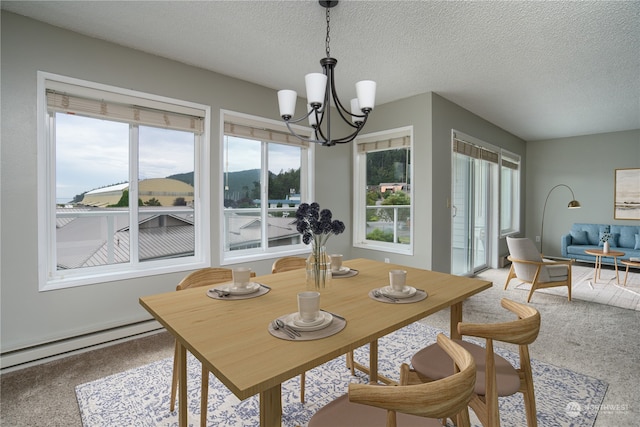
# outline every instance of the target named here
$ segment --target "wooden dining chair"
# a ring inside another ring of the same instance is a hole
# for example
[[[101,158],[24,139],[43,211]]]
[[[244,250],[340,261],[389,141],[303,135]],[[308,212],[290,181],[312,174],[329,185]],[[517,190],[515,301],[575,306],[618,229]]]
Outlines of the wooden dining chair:
[[[228,268],[212,267],[197,270],[189,274],[180,281],[176,288],[177,291],[199,287],[203,287],[226,282],[231,282],[233,279],[233,270]],[[202,369],[201,400],[201,426],[206,426],[209,376],[209,371],[203,364]],[[178,355],[178,343],[176,342],[175,346],[173,368],[171,391],[170,408],[172,413],[175,409],[176,393],[179,379],[178,376],[179,369],[177,365]],[[251,271],[251,277],[256,277],[255,272]]]
[[[287,257],[283,257],[275,260],[272,266],[272,273],[276,273],[305,268],[306,266],[306,258],[300,257],[289,256]]]
[[[293,270],[306,268],[306,258],[290,256],[288,257],[283,257],[275,260],[272,266],[272,274],[284,272]],[[303,404],[305,401],[305,392],[306,376],[304,372],[300,376],[300,400]]]
[[[534,342],[540,330],[540,314],[536,309],[528,305],[503,298],[500,305],[518,316],[517,320],[500,323],[480,324],[460,322],[457,327],[459,334],[486,339],[486,347],[463,341],[455,340],[474,357],[477,368],[477,377],[474,394],[469,404],[484,427],[500,427],[498,396],[508,396],[519,392],[523,393],[527,423],[528,427],[537,427],[537,422],[534,389],[528,345]],[[411,361],[413,371],[425,381],[436,380],[450,375],[454,369],[450,358],[436,344],[424,348],[414,355]],[[511,363],[494,353],[493,341],[499,341],[519,345],[519,368],[515,368]]]
[[[458,413],[458,427],[469,427],[468,403],[473,394],[476,378],[476,364],[470,353],[443,334],[437,336],[437,346],[453,359],[459,371],[438,381],[422,382],[412,373],[407,364],[401,365],[401,382],[407,385],[393,386],[373,385],[350,383],[347,395],[342,396],[331,402],[316,412],[308,423],[308,427],[365,426],[409,427],[414,426],[440,426],[440,418],[454,417]]]

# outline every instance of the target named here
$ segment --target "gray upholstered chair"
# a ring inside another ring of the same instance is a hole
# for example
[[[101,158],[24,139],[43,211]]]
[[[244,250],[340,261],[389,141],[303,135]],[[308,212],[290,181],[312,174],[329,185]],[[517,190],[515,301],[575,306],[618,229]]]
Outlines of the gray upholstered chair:
[[[437,346],[454,361],[459,371],[439,380],[425,383],[413,377],[407,364],[401,366],[401,382],[408,385],[396,386],[387,386],[350,383],[348,394],[335,399],[315,413],[309,422],[308,427],[365,426],[376,427],[441,426],[439,419],[459,415],[459,427],[469,426],[468,404],[473,392],[476,376],[476,366],[471,354],[442,334],[437,336]],[[453,362],[450,367],[453,371]]]
[[[515,278],[532,285],[526,301],[529,303],[535,290],[545,288],[563,286],[567,286],[568,292],[568,300],[571,301],[571,289],[572,271],[571,266],[573,261],[569,260],[552,261],[544,259],[530,239],[526,238],[519,238],[507,237],[506,239],[510,254],[507,259],[512,263],[504,288],[506,290],[511,280]]]

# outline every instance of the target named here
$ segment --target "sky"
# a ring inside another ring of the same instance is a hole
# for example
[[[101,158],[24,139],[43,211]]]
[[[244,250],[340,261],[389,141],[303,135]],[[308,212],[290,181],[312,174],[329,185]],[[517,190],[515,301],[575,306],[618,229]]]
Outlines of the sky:
[[[129,181],[128,171],[129,147],[128,149],[129,128],[128,124],[64,114],[56,114],[56,202],[63,203],[71,201],[75,195],[98,188]],[[192,172],[194,168],[194,142],[192,133],[149,127],[140,127],[139,162],[140,167],[139,174],[140,179],[161,178],[174,174]],[[260,142],[229,137],[228,172],[260,168]],[[300,163],[299,149],[282,145],[272,144],[269,156],[270,161],[269,170],[275,173],[299,167]],[[212,163],[210,168],[214,171],[219,170],[217,164]],[[212,162],[217,162],[218,156],[213,152]],[[221,164],[224,170],[226,161]]]

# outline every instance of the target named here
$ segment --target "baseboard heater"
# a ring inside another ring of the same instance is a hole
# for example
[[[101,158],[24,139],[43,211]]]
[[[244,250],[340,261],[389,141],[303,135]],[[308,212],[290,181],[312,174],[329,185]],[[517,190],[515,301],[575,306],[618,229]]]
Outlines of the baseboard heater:
[[[507,254],[508,255],[503,255],[499,256],[498,264],[500,268],[504,268],[510,265],[511,263],[512,262],[507,259],[509,255]]]
[[[161,324],[154,320],[149,320],[128,325],[122,326],[74,337],[16,350],[0,354],[0,368],[2,373],[8,372],[44,363],[72,355],[100,348],[160,332],[164,330]]]

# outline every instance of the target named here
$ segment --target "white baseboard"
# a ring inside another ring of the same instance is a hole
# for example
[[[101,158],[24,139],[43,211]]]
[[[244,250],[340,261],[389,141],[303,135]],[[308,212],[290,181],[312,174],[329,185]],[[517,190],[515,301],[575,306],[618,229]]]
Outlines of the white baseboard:
[[[124,326],[81,336],[0,354],[0,372],[5,373],[44,363],[88,351],[104,347],[164,331],[162,325],[153,319],[131,325]]]

